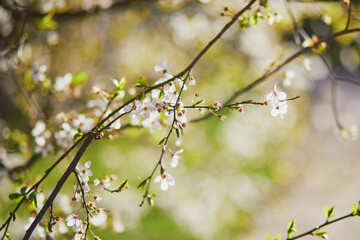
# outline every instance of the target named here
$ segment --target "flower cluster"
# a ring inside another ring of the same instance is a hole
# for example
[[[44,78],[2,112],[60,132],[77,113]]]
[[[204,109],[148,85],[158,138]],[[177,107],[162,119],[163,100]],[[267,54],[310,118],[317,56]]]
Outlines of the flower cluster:
[[[80,179],[81,186],[77,185],[74,185],[75,195],[74,194],[74,199],[77,201],[81,201],[82,195],[82,191],[84,192],[85,196],[90,192],[90,188],[88,184],[89,178],[91,175],[92,177],[92,171],[90,170],[91,162],[92,161],[87,161],[83,166],[79,163],[77,164],[76,169],[78,175]]]
[[[62,112],[58,114],[57,113],[56,119],[57,117],[57,121],[60,125],[60,130],[56,132],[55,132],[54,136],[56,141],[56,143],[59,147],[66,148],[70,146],[73,143],[74,139],[74,135],[78,133],[79,131],[84,132],[86,132],[92,129],[94,122],[95,121],[91,118],[87,117],[83,114],[79,114],[76,118],[68,116],[64,113]]]

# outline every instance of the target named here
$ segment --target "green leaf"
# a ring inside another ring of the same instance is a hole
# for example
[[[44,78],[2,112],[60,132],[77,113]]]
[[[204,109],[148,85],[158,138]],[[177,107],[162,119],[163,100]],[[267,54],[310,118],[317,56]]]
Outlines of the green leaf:
[[[267,233],[266,234],[267,240],[281,240],[281,234],[275,235],[277,236],[271,237],[271,235]]]
[[[119,81],[119,85],[117,87],[118,90],[122,90],[125,86],[126,82],[125,77],[122,77]]]
[[[360,201],[356,204],[358,205],[352,205],[352,214],[355,215],[360,216]]]
[[[287,232],[289,236],[292,234],[294,234],[296,231],[295,226],[296,228],[296,224],[294,220],[294,219],[290,221],[287,226]]]
[[[78,85],[84,83],[88,80],[88,74],[86,72],[82,71],[72,78],[71,85]]]
[[[82,130],[80,129],[82,128],[78,128],[78,132],[76,134],[75,133],[73,138],[75,142],[82,138],[83,134]]]
[[[6,236],[8,240],[12,240],[12,235],[11,237],[10,232],[9,234],[7,231]]]
[[[257,13],[253,13],[255,14],[251,15],[249,21],[250,19],[250,23],[251,22],[255,25],[257,25],[258,21],[258,17]]]
[[[198,105],[203,103],[205,100],[203,99],[199,101],[194,104],[194,105]]]
[[[36,197],[36,191],[32,191],[28,196],[28,200],[31,202],[33,202],[35,197]]]
[[[143,77],[139,77],[136,81],[138,82],[134,85],[137,87],[147,87],[148,85],[146,79]]]
[[[322,238],[327,239],[327,237],[326,233],[328,233],[328,230],[317,230],[319,231],[315,232],[315,236]]]
[[[137,187],[138,189],[142,189],[148,182],[148,179],[146,179],[142,181]]]
[[[27,186],[23,186],[20,190],[21,195],[22,194],[25,194],[27,189]]]
[[[50,13],[46,15],[39,20],[38,20],[36,24],[38,29],[42,30],[49,29],[56,29],[58,25],[57,22],[56,22],[52,19],[54,15],[54,13]]]
[[[165,175],[165,170],[161,164],[160,168],[160,172],[163,179],[165,177],[164,173]]]
[[[9,195],[9,199],[12,200],[16,199],[22,196],[20,193],[12,193],[10,194]]]
[[[127,179],[123,181],[122,182],[119,188],[119,191],[121,191],[128,188],[128,179]]]
[[[324,209],[326,216],[327,220],[338,215],[335,214],[332,214],[334,210],[334,207],[336,206],[333,205],[329,208],[325,206],[324,205]]]
[[[165,137],[161,140],[160,141],[158,144],[161,145],[164,143],[167,138],[168,137]]]

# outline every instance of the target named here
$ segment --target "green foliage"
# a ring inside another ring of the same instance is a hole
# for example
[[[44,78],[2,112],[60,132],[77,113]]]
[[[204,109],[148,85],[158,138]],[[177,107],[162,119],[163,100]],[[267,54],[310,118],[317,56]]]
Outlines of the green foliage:
[[[356,204],[358,205],[352,205],[352,214],[355,216],[360,216],[360,201]]]
[[[9,194],[9,199],[12,200],[20,198],[22,195],[23,194],[17,193],[13,193]]]
[[[58,25],[56,21],[53,20],[54,13],[50,13],[46,15],[39,20],[38,20],[36,25],[38,29],[42,30],[49,29],[56,29]]]
[[[137,187],[138,189],[142,189],[148,182],[149,184],[149,180],[147,179],[143,180]]]
[[[153,86],[153,83],[148,83],[144,77],[139,77],[139,79],[138,77],[136,81],[138,82],[135,84],[135,87],[143,87],[145,88]]]
[[[85,83],[88,79],[88,74],[86,72],[82,71],[72,78],[71,84],[72,86],[81,84]]]
[[[333,205],[329,208],[325,206],[324,205],[324,209],[326,216],[327,222],[330,218],[338,216],[336,214],[332,214],[335,206]]]
[[[294,229],[296,228],[296,224],[294,219],[290,221],[287,226],[287,230],[288,236],[292,235],[293,234],[298,230]]]
[[[8,240],[12,240],[12,235],[11,237],[10,232],[9,234],[7,231],[6,236]]]
[[[327,235],[325,234],[328,233],[328,230],[319,230],[313,234],[316,236],[324,239],[328,239]]]
[[[78,128],[78,132],[74,134],[74,137],[73,138],[75,142],[82,138],[83,134],[82,130],[80,129],[82,128]]]
[[[281,234],[275,235],[277,236],[271,237],[271,235],[267,233],[266,234],[267,240],[281,240]]]

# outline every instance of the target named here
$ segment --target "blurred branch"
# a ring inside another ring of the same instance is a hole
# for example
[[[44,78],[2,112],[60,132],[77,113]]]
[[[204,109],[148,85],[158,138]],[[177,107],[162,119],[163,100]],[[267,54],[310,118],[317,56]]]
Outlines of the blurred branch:
[[[346,30],[349,28],[351,19],[351,14],[352,0],[349,0],[349,3],[347,7],[348,8],[348,12],[347,15],[348,13],[347,22],[345,27],[345,31]]]

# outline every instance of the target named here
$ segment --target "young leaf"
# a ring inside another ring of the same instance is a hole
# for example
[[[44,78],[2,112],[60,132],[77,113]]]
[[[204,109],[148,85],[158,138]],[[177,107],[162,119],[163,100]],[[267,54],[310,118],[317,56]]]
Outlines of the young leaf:
[[[21,188],[20,191],[21,194],[25,194],[27,189],[27,186],[25,186]]]
[[[163,179],[165,176],[164,177],[165,171],[165,170],[161,164],[160,168],[160,172]]]
[[[137,87],[146,87],[147,86],[147,82],[145,78],[143,77],[139,77],[136,81],[138,82],[134,85]]]
[[[290,235],[295,233],[296,231],[295,226],[296,228],[296,224],[294,220],[294,219],[290,221],[287,226],[287,232],[289,237]]]
[[[358,205],[352,205],[352,214],[355,215],[360,216],[360,201],[356,204]]]
[[[164,143],[167,138],[168,137],[165,137],[157,144],[162,145]]]
[[[315,236],[325,239],[328,239],[327,235],[325,234],[328,233],[328,230],[317,230],[319,231],[315,232]]]
[[[20,193],[12,193],[9,195],[9,199],[12,200],[19,198],[21,195]]]
[[[119,81],[117,88],[118,90],[122,90],[125,86],[126,82],[125,77],[122,77]]]
[[[325,206],[324,205],[324,209],[326,216],[327,220],[328,220],[333,217],[338,216],[334,214],[332,214],[334,210],[335,205],[334,207],[334,205],[329,208]]]
[[[82,71],[72,78],[71,85],[78,85],[84,83],[88,80],[88,74],[83,71]]]
[[[46,15],[39,20],[38,19],[36,26],[37,24],[38,29],[42,30],[47,29],[56,29],[57,27],[57,22],[56,22],[52,19],[54,15],[54,13],[50,13]]]
[[[279,234],[273,237],[271,237],[271,235],[267,233],[266,234],[267,240],[281,240],[281,235]]]
[[[7,231],[6,236],[8,240],[12,240],[12,235],[11,237],[10,232],[9,234]]]
[[[73,138],[75,142],[79,140],[83,135],[83,133],[81,129],[82,128],[78,128],[78,132],[75,134]]]
[[[147,182],[148,184],[148,179],[146,179],[142,181],[137,187],[138,189],[142,189],[146,184]]]
[[[121,184],[119,188],[119,191],[121,191],[128,188],[129,187],[128,183],[128,179],[124,180]]]

